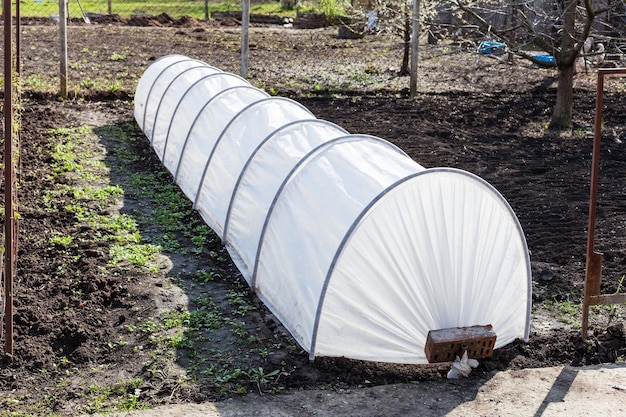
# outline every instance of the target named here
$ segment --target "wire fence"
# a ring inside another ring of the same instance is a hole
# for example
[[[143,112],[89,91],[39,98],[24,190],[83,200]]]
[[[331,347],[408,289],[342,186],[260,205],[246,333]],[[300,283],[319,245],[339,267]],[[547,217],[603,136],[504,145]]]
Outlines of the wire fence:
[[[67,15],[71,18],[94,18],[107,15],[118,15],[123,18],[146,15],[155,16],[165,13],[175,18],[179,18],[183,16],[188,16],[207,21],[211,15],[212,6],[219,4],[208,0],[178,0],[174,1],[160,0],[67,0]],[[41,18],[59,16],[59,0],[19,0],[20,4],[20,16],[25,17]],[[232,1],[233,9],[241,8],[239,1]],[[220,0],[219,5],[223,8],[224,2]]]

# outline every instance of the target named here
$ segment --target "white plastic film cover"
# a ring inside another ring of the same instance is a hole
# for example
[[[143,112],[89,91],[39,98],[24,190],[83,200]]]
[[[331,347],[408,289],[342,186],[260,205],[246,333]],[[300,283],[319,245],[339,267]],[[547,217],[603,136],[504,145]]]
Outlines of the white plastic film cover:
[[[245,81],[238,77],[221,72],[216,72],[213,68],[203,67],[194,67],[181,72],[171,82],[162,94],[159,105],[154,116],[153,133],[151,143],[157,155],[162,161],[167,138],[173,125],[180,123],[180,118],[189,120],[188,114],[182,114],[181,107],[189,107],[193,99],[187,100],[187,95],[195,90],[203,90],[205,98],[210,97],[228,87],[236,85],[245,85]],[[171,167],[166,166],[171,172]]]
[[[137,85],[134,97],[134,116],[139,126],[143,132],[144,126],[146,105],[155,82],[161,72],[170,65],[171,65],[182,60],[189,60],[191,59],[181,55],[174,55],[176,54],[162,57],[158,59],[145,70]],[[203,65],[208,66],[207,64],[202,63]]]
[[[380,192],[401,178],[424,169],[386,141],[362,135],[351,135],[342,141],[332,142],[327,147],[323,147],[295,172],[289,178],[268,215],[267,225],[264,231],[253,282],[258,295],[305,349],[309,350],[317,310],[327,272],[341,241],[361,212]]]
[[[358,359],[410,363],[426,363],[424,348],[429,330],[490,323],[497,335],[496,347],[504,346],[517,338],[527,339],[531,300],[528,273],[530,266],[521,229],[508,204],[491,186],[474,176],[463,171],[448,169],[432,169],[425,171],[403,183],[388,193],[370,209],[346,241],[328,280],[314,348],[315,355],[354,355],[354,344],[360,344]]]
[[[282,183],[292,169],[310,152],[318,146],[328,141],[349,134],[344,129],[327,121],[317,120],[303,120],[290,123],[276,130],[261,143],[242,171],[235,188],[227,216],[224,234],[224,242],[234,262],[248,283],[252,284],[251,277],[264,223],[269,208]]]
[[[166,162],[165,153],[168,148],[182,142],[181,138],[185,138],[192,122],[206,100],[211,97],[230,87],[247,85],[246,81],[239,77],[228,73],[214,73],[204,74],[205,70],[199,68],[195,68],[186,72],[184,77],[180,77],[173,81],[165,93],[157,115],[152,141],[153,148],[166,167],[174,174],[176,167]],[[160,119],[167,125],[163,126],[158,125]],[[174,140],[169,141],[170,137]]]
[[[144,133],[151,142],[156,115],[160,105],[162,96],[166,91],[171,83],[182,73],[193,68],[202,67],[218,72],[220,71],[200,61],[179,56],[173,56],[157,60],[154,64],[150,66],[146,72],[151,71],[147,77],[142,77],[138,85],[135,97],[135,117],[138,121]],[[146,83],[145,88],[141,81],[145,79]]]
[[[222,238],[241,274],[310,356],[343,356],[357,359],[403,363],[426,363],[424,344],[429,330],[491,324],[496,335],[496,349],[518,338],[527,340],[530,326],[531,278],[529,254],[519,222],[505,199],[489,184],[472,174],[454,168],[424,168],[386,140],[366,135],[354,135],[327,121],[319,120],[300,104],[290,99],[271,97],[235,75],[224,73],[202,62],[176,54],[159,59],[147,69],[136,87],[134,117],[175,179],[211,228]]]
[[[171,118],[171,122],[164,137],[164,146],[161,158],[165,166],[174,174],[177,172],[181,154],[183,148],[188,134],[194,121],[207,102],[214,98],[219,94],[233,87],[250,87],[241,77],[226,73],[213,74],[199,80],[188,88],[186,95],[180,101]],[[264,95],[262,91],[258,90],[259,96]],[[154,144],[155,151],[159,152]]]
[[[195,201],[200,186],[200,182],[208,160],[219,137],[232,118],[248,105],[256,101],[269,97],[266,93],[250,86],[245,87],[241,86],[227,89],[215,95],[203,105],[199,107],[199,111],[194,118],[186,135],[174,136],[177,138],[175,148],[181,147],[176,171],[174,175],[177,182],[190,200]],[[174,164],[175,156],[172,156],[172,167]],[[171,138],[170,143],[174,143],[174,137]]]
[[[250,104],[234,117],[218,139],[203,173],[198,194],[196,197],[195,206],[210,227],[222,238],[225,219],[235,185],[241,171],[251,155],[260,143],[274,130],[293,121],[307,119],[315,119],[308,109],[295,101],[283,98],[270,97]]]

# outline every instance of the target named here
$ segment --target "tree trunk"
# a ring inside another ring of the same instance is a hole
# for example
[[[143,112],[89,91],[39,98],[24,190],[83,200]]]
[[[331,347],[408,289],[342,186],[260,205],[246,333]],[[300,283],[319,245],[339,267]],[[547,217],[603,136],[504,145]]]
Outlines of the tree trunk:
[[[411,43],[411,20],[405,6],[404,21],[403,27],[404,47],[402,64],[399,75],[405,76],[410,74],[409,67],[409,63]]]
[[[575,67],[575,61],[576,55],[574,33],[575,35],[576,10],[577,0],[566,0],[563,18],[563,27],[560,52],[555,55],[556,63],[559,71],[558,75],[557,98],[553,114],[549,126],[549,130],[568,130],[572,128],[573,88],[573,79]]]
[[[549,130],[568,130],[572,128],[573,87],[574,64],[565,66],[559,68],[557,94],[554,110],[549,126]]]

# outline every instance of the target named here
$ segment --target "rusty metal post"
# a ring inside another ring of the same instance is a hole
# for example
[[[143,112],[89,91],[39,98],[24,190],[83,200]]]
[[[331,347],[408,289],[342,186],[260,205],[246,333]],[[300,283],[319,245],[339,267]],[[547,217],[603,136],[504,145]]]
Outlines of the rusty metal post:
[[[583,341],[587,339],[589,302],[591,296],[599,294],[600,287],[602,255],[594,251],[594,241],[598,183],[601,131],[602,114],[604,83],[604,74],[600,71],[597,72],[596,102],[594,126],[594,140],[593,145],[589,210],[585,280],[584,285],[583,300],[582,323],[581,328]]]
[[[21,49],[21,32],[20,34],[21,29],[20,6],[21,1],[16,1],[16,21],[15,26],[16,24],[15,37],[15,71],[18,76],[21,72],[21,67],[20,63],[21,59],[20,55]]]
[[[11,2],[4,0],[3,5],[4,27],[4,146],[5,198],[5,240],[4,244],[5,254],[4,270],[5,322],[5,361],[10,362],[13,356],[13,293],[14,261],[14,232],[15,216],[13,200],[14,192],[13,123],[13,56],[12,15]]]
[[[626,68],[610,69],[598,69],[597,75],[596,101],[594,127],[594,136],[592,160],[590,195],[587,242],[586,263],[581,328],[581,335],[584,341],[588,335],[589,307],[592,305],[624,302],[625,296],[616,294],[610,295],[600,295],[602,259],[602,254],[595,251],[594,246],[595,226],[598,185],[602,116],[604,85],[604,76],[612,74],[626,74]]]

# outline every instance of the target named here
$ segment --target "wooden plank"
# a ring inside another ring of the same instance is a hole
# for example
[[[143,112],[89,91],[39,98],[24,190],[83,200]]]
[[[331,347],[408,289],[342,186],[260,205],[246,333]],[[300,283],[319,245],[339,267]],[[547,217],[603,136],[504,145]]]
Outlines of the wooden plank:
[[[626,294],[609,294],[605,295],[601,295],[593,296],[589,297],[589,305],[598,305],[617,304],[621,304],[626,303]]]

